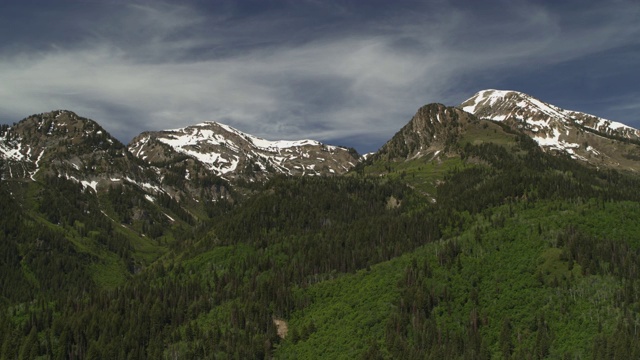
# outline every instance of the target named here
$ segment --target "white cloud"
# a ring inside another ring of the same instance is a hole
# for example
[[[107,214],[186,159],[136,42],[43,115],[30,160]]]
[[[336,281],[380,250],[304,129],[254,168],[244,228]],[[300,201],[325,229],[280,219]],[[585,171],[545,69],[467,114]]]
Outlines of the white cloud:
[[[271,139],[298,138],[334,139],[361,136],[381,139],[388,138],[408,121],[418,107],[428,102],[459,101],[471,95],[467,91],[478,84],[478,79],[569,60],[637,41],[639,29],[633,10],[603,8],[600,14],[605,20],[595,21],[593,28],[565,28],[565,21],[542,7],[519,2],[505,13],[508,17],[497,23],[465,10],[450,8],[421,22],[422,14],[411,14],[367,32],[362,30],[329,31],[310,40],[260,43],[248,22],[228,28],[224,15],[212,19],[185,7],[129,7],[125,14],[117,13],[116,30],[108,22],[92,25],[90,35],[76,47],[56,48],[35,54],[21,53],[0,56],[0,103],[4,114],[21,118],[32,113],[64,108],[96,120],[125,142],[142,130],[156,130],[188,125],[207,120],[218,120],[248,132]],[[575,15],[590,19],[593,13],[586,11]],[[258,20],[261,32],[268,21]]]

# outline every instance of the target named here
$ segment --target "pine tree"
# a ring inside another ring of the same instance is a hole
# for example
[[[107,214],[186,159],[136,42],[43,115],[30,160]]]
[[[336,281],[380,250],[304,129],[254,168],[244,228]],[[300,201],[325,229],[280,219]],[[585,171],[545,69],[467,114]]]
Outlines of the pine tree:
[[[513,350],[512,335],[512,329],[511,324],[509,318],[504,318],[500,335],[500,348],[502,355],[504,359],[510,359]]]

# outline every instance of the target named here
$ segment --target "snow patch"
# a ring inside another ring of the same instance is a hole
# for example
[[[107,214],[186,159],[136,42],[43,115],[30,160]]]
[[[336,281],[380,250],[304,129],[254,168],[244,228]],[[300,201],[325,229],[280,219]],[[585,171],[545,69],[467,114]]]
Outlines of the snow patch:
[[[150,190],[154,191],[158,193],[164,192],[160,187],[147,183],[140,183],[129,177],[125,177],[125,181],[126,180],[131,183],[136,185],[141,188]]]
[[[306,140],[282,140],[272,141],[257,137],[240,131],[234,128],[224,124],[214,123],[227,131],[233,133],[242,137],[260,149],[272,152],[276,152],[279,150],[296,147],[300,147],[310,145],[314,146],[318,146],[323,145],[319,142],[314,140],[304,139]]]
[[[95,193],[97,193],[97,189],[98,181],[87,181],[83,180],[79,182],[83,185],[83,190],[89,187],[93,189]]]
[[[571,143],[560,140],[559,138],[561,134],[558,129],[553,129],[553,136],[547,137],[532,137],[538,144],[539,146],[557,150],[563,151],[568,153],[574,157],[577,157],[573,149],[581,146],[576,143]]]
[[[30,174],[30,178],[34,181],[35,181],[34,175],[35,176],[39,169],[39,163],[45,151],[44,149],[43,149],[38,156],[35,162],[35,170]]]
[[[479,92],[471,98],[464,102],[465,103],[473,98],[473,104],[463,107],[462,110],[471,113],[475,114],[476,110],[481,106],[493,106],[497,102],[507,96],[509,94],[514,92],[512,91],[508,91],[491,89],[487,89]]]
[[[25,159],[25,158],[21,151],[22,150],[21,143],[21,139],[16,139],[16,141],[12,141],[6,145],[6,143],[0,144],[0,150],[6,159],[11,160],[17,161],[21,161]],[[5,138],[0,138],[0,141],[5,140]]]

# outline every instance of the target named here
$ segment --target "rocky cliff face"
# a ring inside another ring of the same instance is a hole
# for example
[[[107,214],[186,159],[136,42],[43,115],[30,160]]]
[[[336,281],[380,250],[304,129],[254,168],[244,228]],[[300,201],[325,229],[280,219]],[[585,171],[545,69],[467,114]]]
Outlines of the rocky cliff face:
[[[430,104],[421,107],[409,122],[372,157],[376,159],[385,159],[390,160],[409,159],[427,156],[434,156],[448,151],[451,145],[455,143],[471,124],[478,124],[479,120],[473,115],[454,107],[448,107],[441,104]]]
[[[81,117],[70,111],[54,111],[31,116],[10,127],[4,127],[0,136],[0,149],[5,163],[2,170],[2,179],[29,179],[34,180],[39,176],[57,176],[73,179],[96,190],[97,183],[108,183],[127,178],[141,180],[144,171],[129,153],[124,145],[114,138],[95,122]]]

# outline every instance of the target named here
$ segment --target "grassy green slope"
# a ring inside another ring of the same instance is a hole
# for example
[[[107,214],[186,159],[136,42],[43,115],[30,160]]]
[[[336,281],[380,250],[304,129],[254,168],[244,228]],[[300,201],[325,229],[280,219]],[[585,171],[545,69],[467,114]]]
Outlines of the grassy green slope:
[[[372,342],[377,342],[384,338],[385,323],[399,295],[399,290],[396,285],[402,274],[403,269],[408,263],[408,257],[403,257],[374,266],[369,270],[364,270],[320,283],[299,291],[311,299],[311,304],[303,310],[294,313],[288,321],[289,331],[286,339],[275,353],[277,358],[303,358],[352,359],[364,354]]]
[[[611,240],[622,242],[638,233],[636,221],[619,221],[626,217],[640,216],[640,204],[627,202],[599,204],[592,202],[577,204],[550,201],[533,205],[504,206],[476,217],[473,226],[459,235],[424,246],[411,253],[362,271],[314,285],[302,291],[311,298],[311,305],[292,314],[289,320],[289,335],[275,353],[277,358],[356,358],[375,353],[386,358],[410,352],[418,338],[412,335],[411,317],[400,323],[404,348],[393,350],[395,332],[393,320],[401,301],[411,301],[411,297],[401,295],[409,286],[402,280],[410,271],[412,262],[420,266],[427,262],[431,268],[431,276],[421,281],[421,286],[434,292],[442,300],[425,317],[434,319],[441,332],[466,337],[469,325],[476,316],[486,353],[493,358],[502,358],[501,332],[507,318],[512,327],[509,337],[512,355],[519,359],[538,352],[542,357],[561,358],[565,356],[587,358],[593,352],[594,340],[598,334],[611,334],[623,316],[623,310],[614,300],[624,283],[621,279],[605,273],[590,273],[578,264],[570,265],[566,247],[557,243],[569,224],[574,224],[586,234],[603,237],[602,230],[588,224],[610,221],[617,224],[617,234],[607,234]],[[541,321],[548,325],[549,335],[548,345],[541,344],[537,337]],[[450,242],[458,245],[457,255],[450,259],[442,256]],[[420,354],[431,356],[441,354],[438,349],[429,349]],[[496,227],[491,222],[505,216],[504,225]]]

